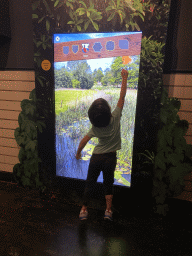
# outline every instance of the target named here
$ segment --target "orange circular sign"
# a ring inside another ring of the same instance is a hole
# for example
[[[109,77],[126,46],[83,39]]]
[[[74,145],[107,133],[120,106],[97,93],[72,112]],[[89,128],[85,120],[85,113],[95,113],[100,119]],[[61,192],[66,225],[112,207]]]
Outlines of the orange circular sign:
[[[42,69],[46,71],[50,70],[51,66],[51,62],[49,60],[45,60],[43,61],[42,61],[41,65]]]

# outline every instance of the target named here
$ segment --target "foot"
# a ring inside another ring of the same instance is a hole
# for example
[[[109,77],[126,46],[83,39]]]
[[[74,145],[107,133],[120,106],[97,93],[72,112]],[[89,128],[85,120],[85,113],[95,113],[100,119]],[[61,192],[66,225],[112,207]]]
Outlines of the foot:
[[[112,216],[113,212],[110,210],[106,210],[105,213],[104,219],[106,220],[107,219],[111,221],[113,220]]]
[[[86,220],[88,217],[88,213],[87,209],[81,209],[79,216],[79,219],[82,220]]]

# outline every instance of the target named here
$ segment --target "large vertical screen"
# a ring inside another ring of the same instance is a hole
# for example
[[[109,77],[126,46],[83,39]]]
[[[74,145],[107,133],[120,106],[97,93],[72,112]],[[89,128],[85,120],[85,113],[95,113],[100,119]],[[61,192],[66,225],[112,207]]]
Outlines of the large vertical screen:
[[[122,68],[127,69],[129,73],[126,97],[121,119],[121,150],[117,150],[117,164],[115,172],[115,180],[114,185],[131,186],[132,156],[133,146],[138,83],[140,60],[141,42],[142,32],[114,32],[112,33],[89,33],[67,34],[53,34],[54,50],[54,80],[56,121],[55,126],[56,175],[76,179],[86,180],[90,159],[94,148],[98,142],[98,138],[92,138],[87,144],[81,153],[83,159],[77,160],[75,156],[81,139],[85,136],[92,126],[88,116],[88,110],[92,102],[98,98],[103,98],[108,101],[112,111],[114,110],[119,99],[121,87],[121,72]],[[97,182],[103,182],[102,171]]]

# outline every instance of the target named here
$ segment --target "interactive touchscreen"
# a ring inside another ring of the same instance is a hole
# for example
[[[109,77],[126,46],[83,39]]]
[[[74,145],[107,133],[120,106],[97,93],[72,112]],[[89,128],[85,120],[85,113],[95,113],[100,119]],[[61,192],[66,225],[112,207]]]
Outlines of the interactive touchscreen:
[[[120,95],[121,85],[121,72],[122,68],[129,70],[128,87],[121,119],[121,149],[117,151],[117,161],[114,185],[127,186],[131,186],[132,156],[133,146],[138,82],[142,32],[114,32],[112,33],[89,33],[67,34],[53,34],[54,48],[54,79],[55,101],[55,117],[56,115],[55,125],[56,175],[76,179],[86,180],[90,160],[94,148],[98,142],[98,138],[92,138],[81,152],[82,159],[77,160],[75,156],[81,139],[85,136],[92,126],[88,116],[88,110],[93,101],[98,98],[103,98],[108,101],[112,112],[116,107]],[[103,174],[101,172],[97,182],[103,182]]]

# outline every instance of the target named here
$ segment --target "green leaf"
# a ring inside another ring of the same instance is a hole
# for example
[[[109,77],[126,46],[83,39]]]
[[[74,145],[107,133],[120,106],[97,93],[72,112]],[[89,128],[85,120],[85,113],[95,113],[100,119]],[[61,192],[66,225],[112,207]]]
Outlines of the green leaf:
[[[30,127],[32,122],[33,124],[33,121],[28,120],[24,120],[26,121],[23,121],[22,125],[23,127],[23,131],[26,131],[27,134],[31,133],[30,132]]]
[[[71,8],[73,11],[74,8],[72,4],[68,2],[66,2],[66,6]]]
[[[77,25],[77,30],[80,31],[81,31],[81,26]]]
[[[36,14],[32,14],[32,19],[34,19],[38,18],[38,15]]]
[[[39,0],[33,3],[32,4],[32,9],[33,11],[36,10],[37,7],[39,6],[40,2]]]
[[[37,78],[37,79],[41,85],[43,88],[44,86],[43,81],[38,77]]]
[[[19,125],[23,125],[22,124],[24,120],[24,115],[21,113],[20,112],[18,119]]]
[[[29,99],[31,99],[36,102],[37,101],[36,94],[36,90],[34,89],[30,92]]]
[[[26,111],[26,114],[30,113],[31,115],[32,116],[33,116],[36,109],[36,106],[32,105],[30,105]]]
[[[112,10],[112,8],[113,7],[109,6],[105,9],[107,11],[105,12]]]
[[[158,135],[158,148],[162,149],[166,147],[167,146],[166,143],[165,136],[163,130],[159,130],[158,133],[157,137]]]
[[[172,154],[169,155],[169,159],[168,159],[170,163],[174,166],[178,166],[179,162],[179,158],[177,154],[172,153]]]
[[[155,174],[159,181],[162,181],[163,177],[163,173],[162,170],[160,170]]]
[[[160,151],[160,153],[159,151],[155,157],[155,169],[158,168],[159,168],[165,171],[166,170],[165,159],[162,151]]]
[[[26,153],[27,157],[27,159],[29,159],[33,158],[33,153],[31,151],[27,151]]]
[[[29,178],[23,176],[21,180],[22,180],[23,187],[24,186],[31,186],[31,182]]]
[[[19,153],[18,157],[20,162],[22,163],[22,162],[26,156],[26,153],[23,147],[21,147],[19,151]]]
[[[87,29],[90,23],[90,21],[89,19],[86,23],[85,21],[84,27],[85,31]]]
[[[46,124],[42,121],[40,121],[36,122],[42,126],[42,127],[46,128]]]
[[[90,17],[90,13],[91,12],[87,11],[87,17]]]
[[[46,44],[42,44],[43,49],[46,50]]]
[[[24,144],[24,138],[21,136],[17,136],[16,141],[19,146],[21,146],[21,144]]]
[[[111,21],[114,17],[115,16],[115,12],[113,12],[109,17],[107,20],[107,21]]]
[[[161,109],[160,114],[160,120],[165,124],[167,124],[167,122],[169,114],[166,109]]]
[[[51,11],[48,4],[46,0],[42,0],[46,8],[49,13],[50,15],[51,13]]]
[[[85,14],[85,11],[81,10],[83,11],[79,11],[79,14],[80,16]]]
[[[20,128],[19,127],[15,129],[14,133],[14,137],[17,138],[17,136],[20,136]]]
[[[32,141],[32,140],[28,142],[25,147],[25,150],[31,150],[33,153],[36,149],[37,143],[37,140]]]
[[[39,130],[41,134],[42,132],[42,126],[38,123],[37,124],[38,130]]]
[[[79,24],[83,23],[83,21],[85,20],[81,19],[76,23]]]
[[[94,27],[98,32],[99,29],[98,24],[94,22],[92,22],[92,23]]]
[[[138,12],[137,14],[142,20],[144,23],[144,15]]]
[[[166,173],[169,175],[171,183],[173,184],[181,179],[181,168],[180,166],[178,167],[173,167],[169,168],[168,172]]]
[[[85,13],[85,9],[83,8],[78,8],[76,11],[76,13],[79,13],[79,15],[83,15]]]
[[[156,197],[155,196],[156,204],[163,204],[165,201],[165,196],[161,195]]]
[[[25,99],[21,101],[20,105],[22,110],[25,111],[25,109],[31,105],[31,104],[30,100],[26,99]]]
[[[87,10],[87,6],[83,1],[79,1],[79,4],[80,2],[83,6],[84,4],[84,6]]]
[[[58,3],[59,5],[60,0],[56,0],[55,4],[54,2],[54,7],[57,7]]]
[[[120,16],[121,23],[123,23],[123,16],[122,11],[119,11],[118,9],[119,18]]]
[[[40,41],[38,41],[36,45],[38,49],[38,47],[43,43]]]
[[[70,15],[71,19],[75,19],[74,18],[72,11],[70,9],[69,13],[69,17]]]
[[[26,177],[29,178],[31,177],[31,173],[28,171],[26,171],[25,174]]]
[[[70,21],[66,24],[75,24],[75,22],[74,21]]]
[[[46,28],[49,33],[50,27],[50,21],[48,20],[46,20]]]
[[[169,135],[171,134],[166,133],[165,137],[167,142],[169,146],[172,146],[173,140],[171,136]]]
[[[38,22],[39,23],[43,21],[43,19],[47,16],[43,16]]]

